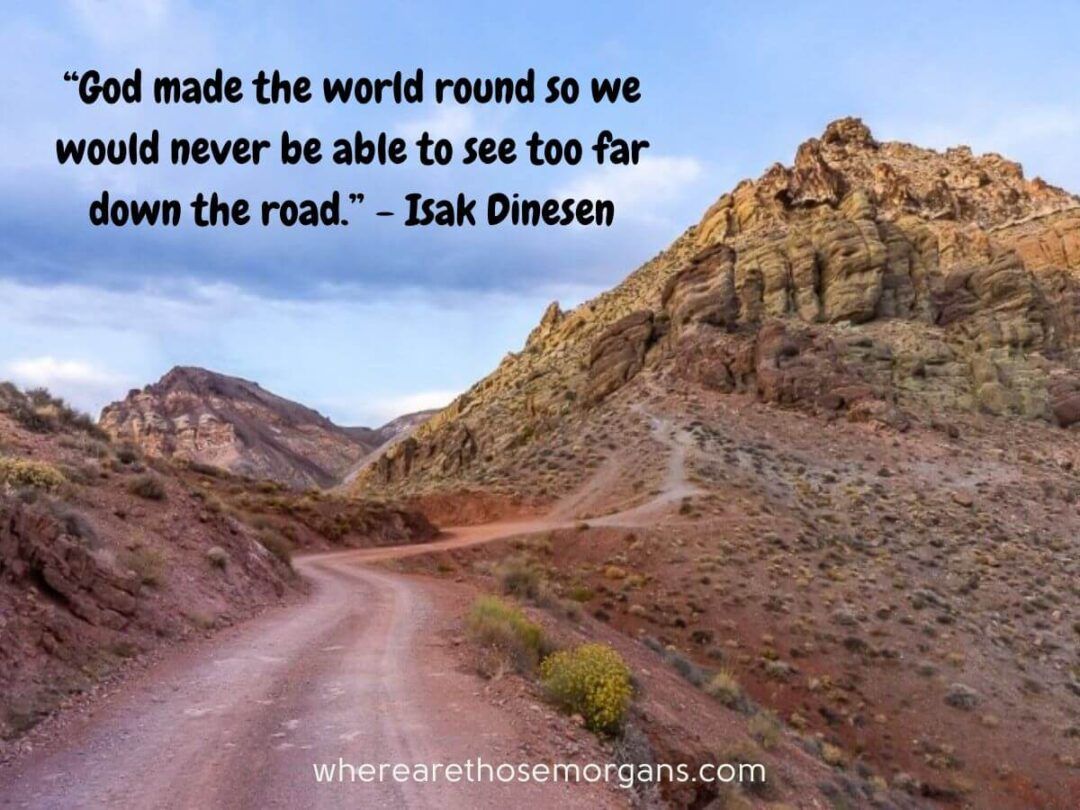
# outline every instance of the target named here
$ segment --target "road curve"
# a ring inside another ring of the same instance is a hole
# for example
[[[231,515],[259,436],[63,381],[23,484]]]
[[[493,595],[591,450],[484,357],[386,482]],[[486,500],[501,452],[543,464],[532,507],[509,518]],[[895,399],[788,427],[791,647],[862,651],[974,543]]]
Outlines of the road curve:
[[[297,558],[296,567],[312,584],[312,597],[297,606],[272,611],[204,645],[172,655],[102,705],[61,741],[0,769],[0,808],[320,808],[389,807],[490,808],[525,805],[593,808],[624,805],[609,791],[591,784],[370,782],[316,783],[312,763],[462,763],[479,758],[488,763],[526,761],[530,734],[509,722],[506,713],[478,698],[475,676],[457,671],[443,641],[433,634],[441,584],[373,570],[367,563],[465,547],[502,538],[574,525],[560,509],[548,518],[457,528],[431,543],[326,553]],[[666,420],[646,413],[656,438],[669,450],[668,468],[661,491],[643,505],[589,521],[601,525],[639,525],[697,489],[687,481],[685,466],[689,437]]]
[[[443,640],[432,635],[440,584],[393,575],[358,563],[474,544],[550,526],[532,522],[469,527],[431,544],[315,555],[298,559],[297,566],[313,585],[312,597],[296,607],[272,611],[226,636],[170,657],[105,704],[61,742],[0,770],[0,808],[178,808],[501,807],[529,802],[540,806],[593,807],[613,804],[612,794],[588,784],[396,783],[315,783],[314,762],[463,763],[478,756],[488,763],[529,760],[520,750],[528,741],[503,712],[478,697],[476,677],[456,670]]]

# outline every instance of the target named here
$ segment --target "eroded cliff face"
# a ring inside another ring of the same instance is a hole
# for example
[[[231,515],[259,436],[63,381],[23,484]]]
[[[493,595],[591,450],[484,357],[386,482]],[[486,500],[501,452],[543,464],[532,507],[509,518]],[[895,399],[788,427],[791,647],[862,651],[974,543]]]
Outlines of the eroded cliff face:
[[[701,222],[614,289],[566,314],[552,304],[524,347],[410,438],[380,458],[359,481],[360,488],[422,489],[488,483],[538,436],[566,432],[644,372],[677,375],[722,394],[735,392],[855,420],[874,420],[903,430],[913,419],[930,421],[956,409],[1037,420],[1065,429],[1080,421],[1080,200],[1038,179],[1026,179],[1019,165],[995,154],[976,156],[966,146],[938,152],[902,143],[879,143],[859,119],[842,119],[799,147],[792,166],[773,165],[759,180],[743,182],[709,208]]]
[[[133,391],[122,401],[105,407],[100,425],[116,439],[132,443],[147,455],[182,459],[216,466],[243,475],[274,480],[296,488],[332,485],[375,447],[359,433],[338,426],[315,411],[265,391],[255,383],[196,368],[176,367],[155,384]]]

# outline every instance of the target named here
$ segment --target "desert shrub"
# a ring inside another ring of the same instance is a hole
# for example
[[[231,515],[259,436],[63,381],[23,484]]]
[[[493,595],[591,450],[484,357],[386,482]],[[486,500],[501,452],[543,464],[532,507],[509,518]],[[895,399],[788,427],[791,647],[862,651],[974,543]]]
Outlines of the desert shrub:
[[[166,562],[165,556],[158,550],[146,547],[139,547],[128,552],[123,559],[124,564],[135,573],[141,583],[151,587],[158,587],[162,584]]]
[[[192,610],[184,613],[184,616],[197,628],[201,630],[209,630],[214,628],[217,623],[217,618],[214,614],[201,611]]]
[[[206,551],[206,557],[209,563],[214,567],[221,569],[225,569],[229,560],[229,555],[221,546],[214,546]]]
[[[63,428],[81,431],[96,439],[107,440],[108,436],[89,416],[75,410],[62,399],[51,395],[45,388],[36,388],[23,392],[9,382],[0,384],[0,411],[6,412],[25,429],[35,432],[44,433],[55,432]]]
[[[150,500],[160,501],[166,499],[166,491],[164,485],[157,476],[150,474],[146,474],[140,476],[131,483],[128,490],[133,494],[139,497]]]
[[[470,635],[476,642],[492,650],[519,671],[528,672],[533,670],[548,647],[542,628],[530,619],[518,608],[496,597],[487,596],[476,599],[466,619],[466,625]]]
[[[248,525],[260,532],[271,531],[275,531],[277,527],[273,519],[260,515],[257,515],[246,518]]]
[[[226,510],[225,503],[217,496],[211,493],[206,493],[203,498],[203,504],[206,510],[212,514],[223,514]]]
[[[258,539],[260,544],[274,556],[290,568],[292,567],[292,555],[294,548],[293,543],[279,532],[271,527],[266,527],[260,531]]]
[[[100,546],[100,540],[94,527],[85,515],[70,508],[65,504],[59,501],[50,501],[49,506],[50,511],[61,525],[65,533],[81,540],[87,545],[95,548]]]
[[[100,439],[89,436],[76,436],[74,437],[62,437],[58,442],[61,447],[78,451],[81,454],[98,459],[105,459],[109,454],[109,446],[107,442]]]
[[[599,732],[613,733],[620,729],[628,712],[632,691],[629,669],[619,654],[610,646],[594,643],[556,652],[544,659],[540,669],[543,685],[554,701],[567,711],[581,715],[590,729]]]
[[[703,686],[708,679],[708,672],[703,668],[676,650],[669,648],[664,652],[664,658],[680,676],[693,685],[699,687]]]
[[[536,564],[523,554],[508,558],[496,568],[495,573],[504,594],[515,596],[519,598],[537,599],[544,584],[543,573]]]
[[[225,473],[222,469],[211,465],[196,461],[189,461],[187,464],[189,470],[200,475],[213,478],[219,478],[224,477]]]
[[[660,775],[656,770],[657,756],[648,737],[639,725],[631,720],[626,723],[617,738],[612,741],[611,759],[619,766],[632,768],[637,777],[627,791],[632,794],[629,806],[634,807],[656,808],[670,806],[662,797]]]
[[[116,448],[116,458],[121,464],[128,465],[135,463],[139,460],[139,452],[135,446],[130,444],[125,443]]]
[[[16,488],[27,488],[51,491],[61,486],[66,480],[61,471],[52,465],[44,462],[0,456],[0,484]]]
[[[664,644],[656,637],[650,635],[646,635],[641,638],[642,644],[654,652],[663,657],[666,651]]]
[[[767,772],[772,769],[768,762],[754,746],[745,740],[731,744],[716,754],[716,762],[726,763],[736,770],[742,777],[737,785],[727,785],[728,790],[736,789],[757,798],[774,800],[781,796],[773,781],[767,778]]]
[[[123,639],[114,642],[109,645],[108,650],[114,655],[121,658],[132,658],[138,655],[140,650],[137,644],[129,640]]]
[[[825,763],[834,767],[841,767],[846,764],[847,759],[842,749],[835,745],[825,742],[821,742],[820,754],[821,758]]]
[[[576,584],[571,587],[568,595],[571,600],[581,603],[590,601],[595,595],[594,591],[589,586],[582,584]]]
[[[713,676],[704,687],[705,692],[730,708],[735,708],[742,698],[742,688],[732,672],[727,669],[722,669]]]
[[[779,742],[782,728],[778,719],[772,713],[763,710],[754,715],[748,723],[748,730],[751,736],[766,750],[772,750]]]
[[[72,483],[86,486],[90,486],[96,484],[99,477],[99,470],[96,466],[91,464],[60,464],[59,468],[66,480]]]
[[[571,621],[576,623],[580,623],[584,615],[581,605],[577,602],[570,600],[564,600],[560,599],[553,605],[549,608],[561,614]]]

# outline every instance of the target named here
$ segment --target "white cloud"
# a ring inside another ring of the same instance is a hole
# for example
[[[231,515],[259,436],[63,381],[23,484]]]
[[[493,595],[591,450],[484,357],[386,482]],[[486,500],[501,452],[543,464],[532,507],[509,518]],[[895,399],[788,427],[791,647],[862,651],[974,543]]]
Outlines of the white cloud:
[[[90,411],[96,410],[103,400],[113,396],[131,382],[123,376],[87,361],[74,359],[62,359],[49,355],[14,359],[5,366],[6,375],[19,385],[26,388],[44,387],[72,402],[76,407]]]
[[[508,349],[520,347],[552,296],[552,290],[522,295],[474,292],[455,294],[418,290],[387,293],[342,288],[327,291],[325,297],[297,300],[273,298],[227,284],[207,285],[183,283],[132,290],[109,290],[76,284],[32,285],[0,277],[0,323],[5,324],[0,354],[0,379],[13,376],[23,386],[44,385],[91,413],[126,394],[127,390],[156,380],[173,365],[196,365],[254,380],[281,396],[318,408],[340,424],[377,425],[405,413],[448,404],[456,394],[492,370]],[[565,289],[573,301],[585,291]]]
[[[676,156],[646,156],[635,166],[604,166],[582,175],[555,192],[556,197],[595,198],[612,200],[616,206],[616,214],[643,220],[658,221],[657,207],[677,201],[686,193],[688,188],[702,177],[704,170],[701,162],[692,157]]]
[[[433,390],[380,399],[373,403],[369,408],[369,412],[380,418],[383,423],[400,416],[420,411],[446,407],[460,392],[447,390]]]
[[[476,117],[470,109],[462,106],[440,105],[433,113],[427,116],[400,123],[396,129],[400,135],[412,141],[416,140],[426,131],[434,138],[446,138],[456,143],[474,131],[476,126]]]
[[[99,49],[108,54],[136,60],[145,67],[157,64],[170,65],[176,69],[183,65],[192,66],[212,59],[216,51],[217,25],[210,13],[197,9],[183,0],[68,0],[72,16],[82,31]]]

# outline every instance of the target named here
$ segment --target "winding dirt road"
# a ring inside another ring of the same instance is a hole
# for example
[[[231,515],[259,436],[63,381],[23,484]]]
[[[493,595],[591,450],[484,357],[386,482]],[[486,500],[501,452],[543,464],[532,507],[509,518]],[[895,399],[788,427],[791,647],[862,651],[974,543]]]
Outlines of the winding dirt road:
[[[15,808],[501,807],[520,802],[577,807],[610,806],[612,794],[591,785],[396,782],[316,783],[312,763],[463,763],[479,758],[488,763],[529,761],[520,749],[527,742],[501,710],[478,699],[476,678],[456,670],[443,640],[431,632],[439,583],[427,583],[373,569],[360,563],[464,546],[539,529],[547,523],[502,523],[457,530],[449,538],[418,546],[344,552],[300,558],[296,566],[313,583],[313,596],[298,607],[276,610],[243,626],[239,632],[175,656],[153,668],[59,743],[0,772],[0,806]]]
[[[562,515],[540,520],[497,523],[451,530],[445,538],[428,544],[327,553],[297,559],[297,568],[312,584],[312,596],[298,606],[274,610],[205,644],[170,657],[97,706],[92,717],[74,723],[65,738],[0,770],[0,808],[148,808],[497,807],[526,805],[595,808],[622,804],[608,789],[591,784],[514,783],[316,782],[313,763],[463,763],[479,758],[488,763],[527,761],[533,730],[477,697],[476,677],[458,670],[437,631],[441,583],[399,576],[372,568],[366,563],[445,550],[571,525]],[[685,442],[669,423],[650,416],[655,436],[670,449],[666,487],[648,503],[596,522],[632,525],[692,491],[684,476]]]

